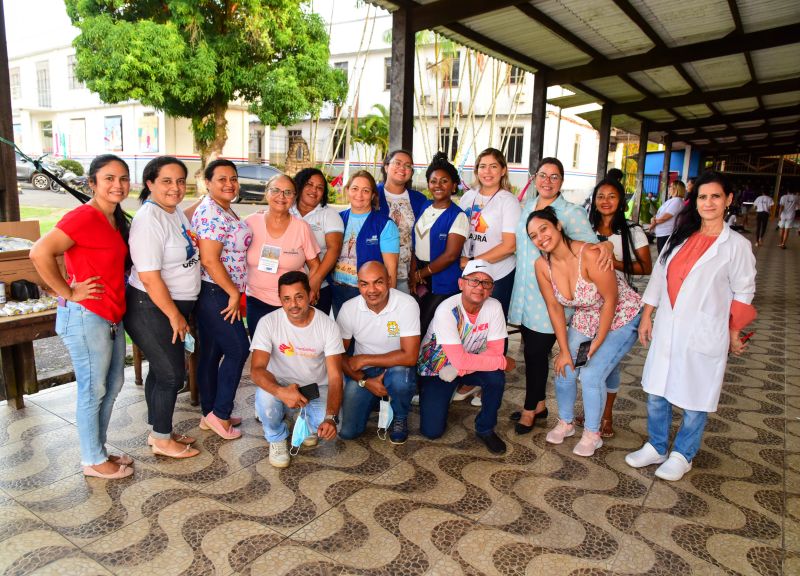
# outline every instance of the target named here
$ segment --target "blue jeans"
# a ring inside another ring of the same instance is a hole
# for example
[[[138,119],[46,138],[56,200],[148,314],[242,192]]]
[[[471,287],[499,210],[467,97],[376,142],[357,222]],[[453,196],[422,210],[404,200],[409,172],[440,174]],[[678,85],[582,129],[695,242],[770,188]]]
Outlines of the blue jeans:
[[[636,341],[638,327],[641,316],[641,312],[627,324],[615,330],[609,331],[603,343],[584,366],[579,368],[584,408],[585,429],[595,433],[599,430],[606,399],[606,381]],[[574,418],[574,407],[577,395],[577,380],[575,370],[567,366],[565,376],[556,375],[554,384],[558,406],[559,418],[567,422],[572,422]],[[591,339],[570,326],[568,330],[568,343],[571,356],[575,358],[579,345],[583,342]]]
[[[497,414],[501,404],[505,383],[505,374],[501,369],[489,372],[476,372],[455,378],[452,382],[445,382],[437,376],[420,376],[420,433],[431,440],[443,436],[446,426],[450,403],[454,392],[460,386],[480,386],[482,390],[482,407],[475,420],[475,429],[477,434],[484,435],[493,431],[497,422]]]
[[[247,295],[246,298],[246,312],[247,328],[251,341],[254,336],[259,320],[264,316],[282,307],[276,306],[266,303],[255,297]]]
[[[361,435],[364,431],[370,414],[378,405],[381,398],[372,394],[368,389],[360,387],[357,382],[345,376],[344,393],[341,411],[341,426],[339,432],[339,436],[344,439],[352,439]],[[406,420],[410,411],[411,399],[416,391],[416,367],[399,366],[386,369],[384,377],[384,384],[389,394],[394,420]],[[365,378],[375,376],[385,369],[379,368],[368,368],[364,370]]]
[[[349,300],[360,295],[360,293],[357,287],[341,284],[331,284],[332,292],[332,306],[335,317],[338,317],[339,312],[344,303]]]
[[[255,408],[261,422],[266,440],[271,443],[282,441],[290,436],[290,432],[285,420],[287,414],[299,413],[299,409],[288,408],[285,404],[276,397],[260,388],[256,388]],[[314,434],[325,417],[328,390],[328,386],[319,386],[320,397],[309,402],[305,407],[309,424]]]
[[[249,352],[249,340],[243,321],[237,320],[232,324],[219,313],[228,305],[229,298],[226,292],[214,283],[203,281],[196,309],[196,316],[198,328],[198,361],[197,380],[203,416],[213,411],[219,419],[229,420],[233,409],[235,396]]]
[[[125,343],[123,322],[119,322],[116,335],[112,341],[110,322],[74,302],[66,302],[66,306],[58,306],[56,317],[56,331],[69,351],[77,381],[77,406],[76,415],[82,466],[92,466],[106,462],[108,457],[105,447],[108,426],[115,400],[122,387],[124,379]]]
[[[668,450],[669,435],[672,421],[672,404],[663,397],[649,394],[647,407],[648,415],[648,427],[649,443],[656,449],[659,454],[665,455]],[[700,447],[704,430],[709,413],[700,411],[684,410],[683,418],[673,444],[673,450],[683,455],[688,462],[692,461]]]
[[[170,439],[173,428],[173,416],[178,393],[184,384],[186,376],[186,364],[184,344],[179,338],[172,342],[173,331],[168,318],[151,299],[148,294],[129,285],[126,291],[126,308],[125,320],[126,328],[133,342],[141,349],[149,364],[149,368],[145,383],[145,398],[148,411],[148,422],[152,427],[152,437],[159,439]],[[187,322],[194,308],[195,301],[186,301],[174,300],[174,303]]]

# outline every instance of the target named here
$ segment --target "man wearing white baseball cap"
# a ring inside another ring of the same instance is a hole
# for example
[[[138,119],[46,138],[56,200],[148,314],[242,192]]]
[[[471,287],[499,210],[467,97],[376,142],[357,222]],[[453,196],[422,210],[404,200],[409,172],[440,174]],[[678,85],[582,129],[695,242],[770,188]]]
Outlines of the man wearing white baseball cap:
[[[494,431],[505,385],[505,372],[515,369],[515,359],[504,355],[504,347],[507,336],[506,321],[500,302],[490,297],[494,284],[490,263],[477,259],[468,262],[458,283],[461,292],[450,297],[439,305],[422,343],[417,368],[420,379],[420,430],[423,436],[433,439],[441,437],[445,431],[451,396],[460,385],[481,386],[483,400],[481,409],[475,420],[476,435],[492,453],[503,454],[506,450],[506,444]]]

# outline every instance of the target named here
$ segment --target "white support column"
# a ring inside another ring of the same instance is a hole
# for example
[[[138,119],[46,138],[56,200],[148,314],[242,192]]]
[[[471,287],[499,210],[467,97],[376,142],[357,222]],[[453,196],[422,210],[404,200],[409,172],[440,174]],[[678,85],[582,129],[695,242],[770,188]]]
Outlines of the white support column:
[[[682,169],[681,179],[685,184],[689,177],[689,168],[691,160],[692,146],[687,144],[685,150],[683,165],[683,171]]]

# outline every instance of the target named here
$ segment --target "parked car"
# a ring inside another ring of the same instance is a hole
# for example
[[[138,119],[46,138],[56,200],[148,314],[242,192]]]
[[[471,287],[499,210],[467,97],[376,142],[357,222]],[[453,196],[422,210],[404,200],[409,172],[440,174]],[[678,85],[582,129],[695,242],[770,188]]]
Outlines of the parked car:
[[[281,174],[281,171],[273,167],[259,164],[241,164],[237,166],[240,188],[240,194],[237,203],[243,200],[257,202],[264,202],[265,198],[265,188],[267,183],[273,176]]]
[[[30,182],[34,188],[41,190],[51,189],[55,191],[59,190],[60,186],[47,175],[37,170],[34,164],[25,159],[17,152],[15,152],[17,181]],[[57,164],[45,160],[43,162],[45,169],[49,171],[59,178],[64,174],[65,169]]]

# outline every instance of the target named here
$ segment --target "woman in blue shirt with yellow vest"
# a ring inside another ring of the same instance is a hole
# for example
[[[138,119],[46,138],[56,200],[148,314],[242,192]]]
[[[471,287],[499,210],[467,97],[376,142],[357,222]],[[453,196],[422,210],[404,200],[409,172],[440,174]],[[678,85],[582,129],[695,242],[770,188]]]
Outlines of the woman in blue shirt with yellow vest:
[[[365,263],[371,261],[380,261],[385,265],[389,273],[390,287],[396,287],[399,249],[400,245],[398,228],[388,217],[378,211],[378,190],[373,176],[365,170],[359,170],[352,175],[346,185],[347,192],[351,207],[341,213],[344,226],[343,246],[333,272],[333,314],[338,315],[341,306],[348,300],[359,295],[357,277],[357,271]]]
[[[414,229],[414,242],[415,258],[413,259],[409,281],[414,293],[419,297],[421,316],[420,333],[424,336],[427,329],[439,304],[453,294],[459,292],[458,279],[461,275],[459,258],[469,231],[469,222],[463,210],[450,200],[460,181],[457,169],[448,160],[446,154],[439,152],[434,157],[426,172],[428,187],[433,197],[433,202],[418,216]]]
[[[526,377],[526,395],[523,410],[511,413],[511,419],[517,421],[515,429],[518,435],[530,432],[538,419],[545,426],[548,413],[545,403],[547,382],[549,373],[550,354],[556,338],[545,303],[537,282],[534,265],[540,254],[528,237],[526,224],[530,212],[552,206],[565,232],[571,239],[596,244],[598,239],[590,224],[586,211],[580,207],[567,201],[560,193],[564,178],[563,164],[557,158],[545,157],[539,163],[535,172],[536,194],[529,197],[524,206],[516,231],[517,265],[508,320],[509,324],[519,325],[523,341]],[[603,267],[613,266],[613,247],[605,245],[600,260]]]

